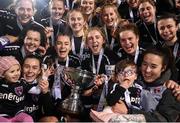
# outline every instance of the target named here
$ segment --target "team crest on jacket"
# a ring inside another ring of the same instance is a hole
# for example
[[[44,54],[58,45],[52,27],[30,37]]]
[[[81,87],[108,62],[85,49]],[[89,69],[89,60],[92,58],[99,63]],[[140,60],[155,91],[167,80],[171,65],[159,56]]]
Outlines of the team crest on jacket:
[[[23,86],[20,86],[15,88],[15,93],[19,96],[21,96],[23,93]]]

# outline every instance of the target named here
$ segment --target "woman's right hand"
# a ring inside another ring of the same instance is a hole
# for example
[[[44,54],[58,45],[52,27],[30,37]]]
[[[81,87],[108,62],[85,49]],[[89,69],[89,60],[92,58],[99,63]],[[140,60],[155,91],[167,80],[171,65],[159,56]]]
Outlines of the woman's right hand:
[[[174,81],[172,80],[168,80],[165,84],[165,85],[168,89],[172,89],[174,95],[179,102],[180,102],[180,85]]]
[[[179,86],[173,89],[173,93],[177,100],[180,102],[180,84]]]
[[[167,83],[166,81],[164,85],[169,89],[174,89],[178,87],[179,86],[177,82],[176,84],[176,82],[172,80],[168,80]]]
[[[55,30],[51,27],[45,27],[45,33],[47,38],[50,38],[54,31]]]
[[[106,78],[105,75],[101,74],[103,75],[96,75],[95,79],[94,80],[94,84],[99,87],[100,86],[104,83]]]
[[[96,85],[92,86],[93,87],[87,90],[84,90],[83,95],[86,96],[90,96],[91,95],[99,89],[99,85],[100,87],[104,82],[106,78],[104,75],[96,75],[94,79],[94,84]]]

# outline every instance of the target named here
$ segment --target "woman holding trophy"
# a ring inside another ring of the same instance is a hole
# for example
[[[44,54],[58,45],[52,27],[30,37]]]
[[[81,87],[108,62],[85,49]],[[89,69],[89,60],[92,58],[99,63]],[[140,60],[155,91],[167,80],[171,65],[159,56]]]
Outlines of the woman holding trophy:
[[[61,108],[58,108],[61,103],[70,95],[73,82],[69,77],[64,74],[67,69],[73,71],[80,67],[80,61],[78,57],[72,54],[68,54],[71,50],[71,45],[70,36],[66,33],[62,33],[58,34],[55,45],[55,49],[52,50],[48,53],[50,54],[54,54],[55,51],[57,53],[54,55],[47,55],[45,56],[43,61],[44,63],[44,67],[48,69],[49,68],[53,69],[52,70],[52,75],[48,77],[51,81],[50,85],[52,94],[55,101],[56,106],[58,111],[58,117],[61,117],[61,111],[58,110]]]
[[[89,47],[90,51],[90,58],[85,58],[87,59],[83,60],[81,65],[82,69],[89,71],[95,74],[96,75],[95,80],[98,79],[106,78],[108,79],[105,74],[106,74],[106,69],[104,68],[114,68],[114,66],[117,62],[119,60],[117,55],[114,52],[107,48],[105,48],[105,37],[103,33],[100,28],[94,27],[93,27],[88,30],[88,31],[86,39],[86,45]],[[84,110],[83,115],[84,120],[87,121],[89,117],[89,110],[95,106],[97,107],[97,110],[101,110],[101,109],[103,105],[103,100],[104,100],[102,95],[106,92],[104,91],[107,90],[107,86],[102,86],[104,83],[96,83],[96,81],[94,82],[95,84],[87,88],[84,88],[82,94],[82,101],[84,105]],[[106,83],[104,84],[104,85],[108,84]]]

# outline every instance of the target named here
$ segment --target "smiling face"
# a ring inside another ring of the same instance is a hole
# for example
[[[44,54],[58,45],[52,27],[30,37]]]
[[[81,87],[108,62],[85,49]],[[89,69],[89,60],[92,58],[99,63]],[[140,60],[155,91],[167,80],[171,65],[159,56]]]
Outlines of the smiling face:
[[[95,0],[81,0],[81,9],[84,14],[88,15],[92,14],[95,8]]]
[[[95,55],[99,54],[102,48],[103,48],[103,44],[105,43],[104,39],[100,32],[96,30],[92,30],[88,33],[87,38],[87,45],[91,50],[94,55]]]
[[[23,68],[23,76],[26,81],[26,82],[31,83],[38,77],[41,72],[40,63],[41,62],[37,59],[33,58],[28,58],[24,61]]]
[[[63,1],[59,0],[53,0],[52,3],[50,10],[51,10],[51,18],[55,21],[59,21],[59,18],[60,20],[63,16],[65,11],[65,7]]]
[[[163,62],[162,59],[163,61],[162,57],[159,56],[151,53],[149,53],[145,55],[143,59],[143,61],[141,67],[141,72],[145,81],[145,82],[150,83],[154,82],[154,81],[160,77],[162,72],[165,70],[166,66],[163,66]]]
[[[118,20],[118,16],[117,13],[116,13],[114,8],[109,6],[110,7],[105,7],[102,12],[102,19],[104,23],[107,27],[114,27],[114,25],[117,21]]]
[[[139,13],[142,20],[146,23],[153,23],[155,21],[156,13],[155,15],[156,11],[155,7],[148,2],[143,2],[145,3],[140,3],[139,7],[138,10],[139,8]]]
[[[30,0],[21,0],[16,6],[15,11],[17,15],[17,17],[21,24],[23,25],[27,23],[31,20],[34,15],[35,12],[34,11],[32,3]]]
[[[29,30],[26,35],[26,36],[24,40],[24,47],[27,52],[31,53],[37,50],[39,47],[41,43],[40,33],[36,31],[30,30]]]
[[[125,52],[131,55],[135,55],[136,50],[138,46],[139,38],[136,34],[135,36],[135,32],[134,34],[133,31],[129,30],[125,30],[127,31],[123,31],[119,33],[120,41],[121,46]]]
[[[7,70],[4,74],[4,77],[8,82],[15,83],[19,80],[21,74],[21,70],[20,66],[16,64],[17,65],[14,65]]]
[[[72,11],[69,15],[68,19],[69,25],[71,28],[73,32],[78,32],[82,31],[85,24],[85,21],[83,16],[81,12],[77,11]]]
[[[165,19],[159,20],[157,25],[160,36],[166,41],[174,43],[172,42],[175,42],[177,40],[177,36],[176,33],[177,35],[178,26],[176,24],[175,20],[172,18],[169,18]]]
[[[65,35],[59,35],[56,42],[56,47],[55,48],[58,55],[59,60],[66,60],[66,59],[68,55],[71,50],[71,42],[69,36]]]

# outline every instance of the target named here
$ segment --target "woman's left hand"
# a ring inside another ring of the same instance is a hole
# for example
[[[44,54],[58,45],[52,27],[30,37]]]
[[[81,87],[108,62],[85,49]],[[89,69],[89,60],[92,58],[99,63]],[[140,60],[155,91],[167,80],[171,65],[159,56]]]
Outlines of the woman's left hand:
[[[53,64],[50,66],[45,66],[47,67],[46,69],[44,65],[42,69],[41,68],[42,72],[42,79],[48,79],[49,76],[54,74],[54,70],[55,72]],[[45,63],[45,65],[46,65],[46,64]]]

